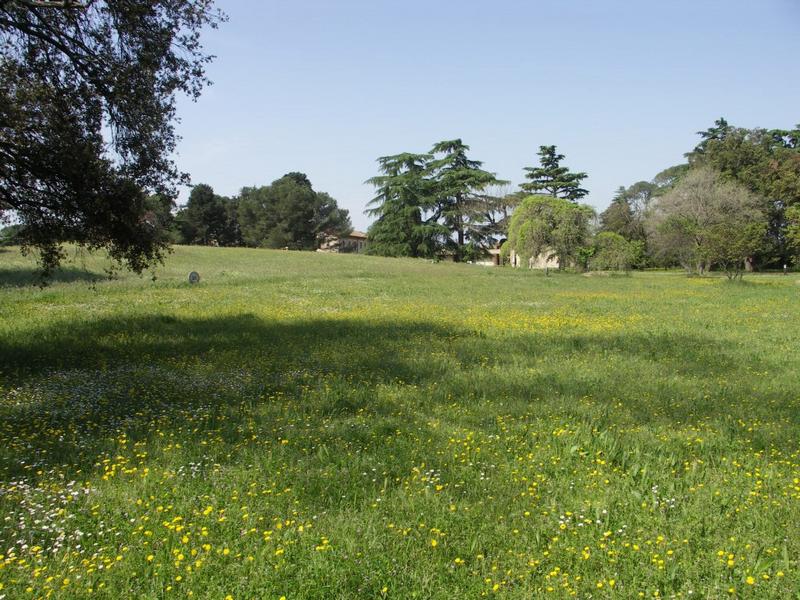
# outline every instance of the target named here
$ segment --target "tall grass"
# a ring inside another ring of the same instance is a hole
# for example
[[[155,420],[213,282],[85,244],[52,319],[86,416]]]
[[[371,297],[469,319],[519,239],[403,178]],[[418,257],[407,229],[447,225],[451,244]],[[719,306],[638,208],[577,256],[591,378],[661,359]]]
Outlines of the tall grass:
[[[49,287],[37,288],[32,263],[13,252],[0,253],[0,591],[9,598],[427,598],[496,597],[799,598],[800,416],[798,280],[781,276],[752,276],[742,285],[654,272],[625,278],[596,278],[378,258],[233,249],[178,248],[154,278],[124,274],[106,281],[102,259],[79,255]],[[201,273],[201,284],[188,284],[191,269]]]

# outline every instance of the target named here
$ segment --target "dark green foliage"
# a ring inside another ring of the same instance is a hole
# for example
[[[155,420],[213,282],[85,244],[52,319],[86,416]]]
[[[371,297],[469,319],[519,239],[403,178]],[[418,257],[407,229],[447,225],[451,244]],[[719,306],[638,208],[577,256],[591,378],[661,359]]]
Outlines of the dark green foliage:
[[[176,228],[176,220],[173,211],[175,208],[175,201],[169,196],[158,194],[149,195],[145,200],[145,212],[142,218],[149,225],[153,228],[154,236],[159,240],[164,242],[173,243],[180,241],[180,236]]]
[[[366,212],[377,219],[368,230],[370,254],[398,257],[434,257],[442,250],[449,233],[448,229],[437,222],[437,214],[424,218],[425,214],[436,209],[435,183],[428,177],[428,165],[433,157],[428,154],[401,153],[397,155],[381,157],[378,161],[381,174],[367,181],[377,188],[377,196],[369,203],[373,207]]]
[[[368,213],[378,219],[370,228],[370,253],[389,256],[432,257],[447,253],[458,261],[475,259],[484,253],[487,246],[493,245],[500,229],[495,218],[503,203],[485,193],[488,187],[506,183],[498,180],[494,174],[482,169],[482,163],[467,157],[468,147],[459,138],[436,143],[429,154],[404,153],[378,158],[382,174],[367,181],[378,188]]]
[[[617,233],[627,240],[633,242],[640,242],[642,252],[633,265],[638,268],[655,265],[672,266],[677,265],[675,255],[652,251],[647,226],[647,222],[651,215],[651,208],[655,200],[672,190],[689,172],[689,164],[678,164],[659,172],[651,181],[640,181],[628,187],[620,186],[610,204],[600,215],[600,231]]]
[[[185,181],[171,159],[177,140],[174,130],[175,95],[182,92],[195,99],[207,82],[203,69],[210,58],[203,54],[199,35],[204,26],[215,26],[223,18],[210,0],[143,0],[136,2],[99,1],[46,8],[33,2],[0,2],[0,28],[4,40],[0,51],[0,136],[4,145],[0,158],[0,219],[12,212],[24,225],[20,240],[25,248],[37,249],[44,272],[52,270],[63,257],[62,242],[73,242],[89,248],[106,248],[112,257],[139,272],[162,257],[168,241],[148,218],[148,192],[174,198],[176,184]]]
[[[714,126],[713,126],[706,130],[697,132],[697,134],[701,136],[702,140],[694,150],[694,154],[703,154],[708,146],[710,142],[723,141],[733,129],[724,118],[720,118],[715,121]],[[690,153],[686,156],[689,156],[693,153]]]
[[[611,232],[618,234],[626,239],[641,239],[643,236],[643,228],[639,222],[636,215],[626,197],[626,188],[620,187],[608,208],[600,214],[601,226],[601,230],[605,232]]]
[[[763,246],[767,223],[757,214],[740,213],[738,215],[728,214],[718,222],[710,226],[705,233],[705,245],[704,254],[710,264],[725,272],[729,279],[740,279],[747,268],[747,263]]]
[[[324,238],[344,236],[352,231],[352,225],[349,216],[349,210],[339,208],[335,199],[325,192],[318,192],[317,196],[313,221],[315,231],[318,239]]]
[[[786,211],[786,224],[787,222],[786,232],[787,246],[791,257],[797,262],[800,257],[800,203],[790,207]]]
[[[735,180],[747,187],[752,191],[770,201],[779,203],[784,206],[790,206],[800,202],[800,148],[797,144],[797,140],[800,135],[800,129],[790,131],[782,130],[747,129],[728,127],[723,136],[704,140],[689,156],[691,166],[709,166],[721,173],[724,177]]]
[[[239,208],[240,198],[236,196],[230,198],[226,197],[222,197],[222,201],[225,208],[225,226],[220,234],[219,245],[224,246],[244,246],[239,219]]]
[[[297,250],[315,250],[324,238],[332,236],[341,236],[350,232],[352,228],[347,210],[339,208],[335,200],[328,194],[316,192],[305,174],[293,172],[285,175],[268,186],[256,188],[243,188],[238,199],[238,222],[243,242],[247,245],[271,248],[285,248]]]
[[[528,194],[522,191],[508,192],[505,186],[499,185],[478,197],[477,202],[481,217],[481,222],[480,226],[482,234],[485,238],[498,241],[507,238],[510,219],[515,209]]]
[[[762,208],[769,218],[764,243],[754,260],[763,265],[782,265],[790,254],[785,231],[785,209],[800,203],[800,126],[791,130],[746,129],[729,126],[723,119],[716,121],[715,127],[701,133],[704,139],[688,156],[692,167],[708,166],[721,173],[724,178],[736,181],[763,199]]]
[[[469,146],[464,144],[461,139],[442,141],[434,145],[431,151],[432,156],[442,156],[433,160],[427,165],[428,174],[434,185],[434,192],[436,196],[436,216],[442,220],[442,224],[455,236],[450,242],[456,261],[464,260],[467,243],[471,245],[470,254],[475,255],[485,245],[493,243],[491,232],[485,230],[485,201],[480,195],[487,187],[505,182],[499,181],[493,173],[483,170],[481,161],[472,160],[467,157]]]
[[[659,196],[665,188],[653,182],[640,181],[627,188],[620,187],[608,208],[600,214],[601,232],[605,232],[617,234],[629,242],[634,243],[638,253],[635,259],[624,270],[632,266],[645,266],[647,235],[645,223],[653,199]],[[598,260],[604,264],[620,265],[617,259],[609,260],[608,255],[601,252],[602,248],[596,248],[601,254],[593,268],[612,269],[617,269],[617,266],[597,266]],[[614,250],[618,257],[625,253]]]
[[[653,178],[652,183],[657,187],[653,194],[655,196],[659,196],[664,194],[677,184],[680,180],[689,171],[689,163],[685,163],[669,167],[660,172]]]
[[[218,245],[226,224],[226,212],[223,199],[215,194],[213,188],[206,184],[197,184],[191,191],[186,207],[180,211],[178,216],[183,242],[188,244],[211,245]]]
[[[522,189],[531,193],[538,193],[545,192],[553,196],[567,199],[576,202],[588,194],[588,190],[580,187],[582,181],[588,176],[584,172],[570,172],[569,169],[560,165],[565,156],[556,152],[556,146],[540,146],[539,154],[541,167],[525,167],[526,177],[531,181],[520,185]]]

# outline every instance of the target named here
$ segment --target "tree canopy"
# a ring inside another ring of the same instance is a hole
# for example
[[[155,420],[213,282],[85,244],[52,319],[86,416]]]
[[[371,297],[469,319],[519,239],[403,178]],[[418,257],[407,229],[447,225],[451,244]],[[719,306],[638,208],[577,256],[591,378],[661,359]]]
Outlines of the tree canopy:
[[[687,155],[692,168],[709,167],[717,171],[724,179],[738,182],[762,199],[762,209],[767,218],[766,240],[755,257],[756,262],[766,265],[779,265],[784,263],[791,252],[786,237],[786,210],[800,203],[800,125],[793,129],[747,129],[731,126],[723,119],[719,119],[707,132],[699,132],[703,139],[694,150]]]
[[[285,175],[266,186],[255,188],[243,188],[238,199],[238,218],[243,240],[246,245],[273,248],[285,248],[297,250],[309,250],[317,248],[324,238],[347,235],[352,229],[348,211],[340,208],[330,194],[315,191],[307,176],[303,173],[293,172]]]
[[[428,174],[428,165],[433,157],[429,154],[402,153],[377,159],[381,174],[366,181],[376,187],[377,194],[370,203],[367,213],[377,218],[368,231],[370,243],[369,252],[373,254],[396,257],[434,257],[444,244],[448,233],[447,228],[437,222],[436,213],[424,218],[425,214],[436,209],[436,197],[433,183]]]
[[[180,234],[179,238],[181,242],[190,244],[230,246],[240,245],[242,241],[237,213],[238,199],[225,198],[215,194],[213,188],[206,184],[199,184],[193,187],[186,205],[176,216],[176,224]]]
[[[467,153],[470,148],[459,139],[442,141],[433,146],[431,153],[435,158],[427,164],[428,176],[436,196],[436,215],[442,219],[442,223],[455,237],[451,244],[457,260],[461,260],[465,254],[467,242],[474,244],[484,244],[488,237],[484,227],[484,202],[480,195],[489,186],[504,183],[498,180],[494,174],[482,169],[482,162],[468,158]]]
[[[457,261],[472,257],[494,241],[493,233],[486,225],[487,215],[495,213],[485,192],[489,187],[505,183],[497,179],[494,174],[482,169],[482,162],[468,158],[469,147],[459,139],[442,141],[434,145],[430,153],[404,153],[378,158],[381,174],[368,180],[378,190],[367,213],[378,218],[369,231],[370,253],[389,256],[434,257],[449,251]]]
[[[542,195],[534,195],[524,199],[511,218],[507,243],[508,248],[513,250],[524,260],[541,256],[558,259],[559,269],[567,267],[578,255],[579,251],[589,240],[589,220],[595,214],[592,208],[585,205],[580,205],[565,199]]]
[[[740,276],[747,260],[763,245],[766,222],[762,207],[762,200],[739,183],[727,180],[719,173],[707,167],[693,169],[669,192],[657,201],[650,223],[654,248],[663,255],[670,255],[680,262],[688,270],[695,269],[700,275],[712,266],[720,267],[732,277]]]
[[[589,261],[590,268],[596,270],[605,270],[628,271],[640,261],[643,250],[643,241],[631,241],[619,234],[611,231],[602,231],[595,236],[594,243]]]
[[[208,82],[204,69],[211,58],[202,51],[200,31],[225,19],[210,0],[140,0],[136,2],[93,1],[85,3],[0,2],[0,140],[0,218],[8,220],[12,215],[21,223],[20,239],[25,249],[37,249],[45,272],[58,264],[62,256],[61,243],[72,242],[92,248],[106,248],[111,256],[138,272],[162,256],[167,243],[145,217],[149,193],[174,198],[177,184],[188,181],[171,159],[177,143],[174,125],[178,92],[196,99]]]
[[[588,190],[581,188],[581,182],[588,176],[584,172],[572,172],[566,167],[561,167],[561,162],[566,156],[557,153],[555,144],[550,146],[541,146],[538,153],[541,167],[528,167],[524,169],[526,173],[525,177],[530,180],[520,186],[524,191],[531,193],[538,193],[545,192],[555,197],[563,198],[576,202],[588,194]]]
[[[720,117],[711,128],[698,132],[701,139],[694,149],[686,154],[687,162],[664,169],[648,182],[639,182],[629,187],[620,187],[609,206],[601,215],[601,230],[618,233],[630,241],[644,241],[646,262],[663,266],[684,265],[688,269],[702,272],[710,266],[721,268],[734,277],[740,277],[738,269],[744,266],[749,269],[777,267],[787,264],[797,251],[794,233],[800,202],[800,125],[792,129],[739,128]],[[680,191],[684,199],[694,196],[697,209],[703,208],[709,215],[720,212],[722,199],[739,202],[735,218],[726,218],[724,227],[702,227],[703,251],[698,250],[696,237],[688,234],[691,219],[677,218],[665,219],[664,207],[676,201],[675,191]],[[745,200],[743,190],[750,193]],[[727,188],[722,184],[736,184]]]

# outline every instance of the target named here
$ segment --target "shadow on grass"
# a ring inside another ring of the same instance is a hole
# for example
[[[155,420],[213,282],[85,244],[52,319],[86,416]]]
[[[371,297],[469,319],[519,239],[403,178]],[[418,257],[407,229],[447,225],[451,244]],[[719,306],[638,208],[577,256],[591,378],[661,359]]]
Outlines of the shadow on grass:
[[[305,369],[317,374],[334,373],[347,377],[359,377],[367,381],[388,380],[420,382],[431,376],[431,369],[415,360],[409,361],[408,352],[415,347],[420,354],[427,353],[430,346],[455,336],[452,330],[427,323],[401,323],[340,320],[315,320],[291,323],[271,323],[246,314],[212,319],[187,319],[168,316],[126,319],[108,319],[84,323],[72,323],[44,328],[20,341],[0,341],[0,361],[6,374],[14,373],[13,379],[19,381],[36,374],[68,369],[102,370],[114,365],[165,364],[173,368],[192,368],[220,370],[245,369],[265,373],[289,373]]]
[[[383,414],[391,428],[403,427],[374,398],[374,389],[383,384],[399,385],[427,382],[442,375],[438,364],[420,359],[437,340],[445,340],[453,333],[432,324],[318,320],[296,323],[270,323],[249,315],[210,319],[178,319],[171,317],[103,320],[45,328],[21,340],[0,340],[0,380],[19,386],[7,392],[5,405],[0,407],[0,473],[22,475],[30,465],[71,465],[74,470],[90,468],[113,444],[113,436],[123,430],[132,439],[151,439],[155,423],[164,433],[202,416],[223,429],[220,433],[227,447],[237,447],[247,440],[245,423],[257,412],[262,420],[288,401],[293,411],[314,413],[315,419],[347,419],[355,413]],[[273,408],[266,398],[280,398]]]
[[[79,282],[94,283],[108,279],[105,275],[73,267],[62,267],[53,272],[49,278],[43,280],[40,271],[34,268],[6,268],[0,267],[0,288],[7,287],[26,287],[46,285],[54,283],[68,283]]]
[[[438,403],[451,405],[455,396],[466,403],[484,398],[546,403],[549,398],[594,398],[605,402],[627,397],[631,374],[615,378],[614,367],[605,375],[588,376],[572,369],[587,355],[611,365],[635,361],[697,380],[712,380],[735,369],[736,362],[717,341],[700,336],[631,334],[559,335],[527,335],[504,339],[488,339],[470,330],[423,322],[318,319],[291,323],[269,322],[248,314],[208,319],[187,319],[168,316],[108,319],[46,327],[23,339],[0,340],[0,379],[5,380],[6,402],[0,409],[0,476],[21,475],[32,465],[71,465],[74,470],[89,469],[113,446],[113,437],[124,432],[130,439],[152,439],[156,427],[163,433],[191,422],[199,428],[221,426],[221,438],[228,450],[249,444],[248,424],[257,412],[262,422],[269,422],[272,410],[280,421],[289,409],[329,428],[360,415],[374,415],[373,427],[393,431],[413,427],[416,435],[432,435],[423,423],[405,422],[392,402],[381,398],[379,389],[389,387],[401,393],[410,386],[439,391],[419,400],[421,410]],[[536,358],[545,355],[566,365],[562,372],[536,372]],[[659,381],[636,381],[637,393],[659,398]],[[645,410],[636,418],[649,419]],[[514,377],[515,371],[531,374]]]

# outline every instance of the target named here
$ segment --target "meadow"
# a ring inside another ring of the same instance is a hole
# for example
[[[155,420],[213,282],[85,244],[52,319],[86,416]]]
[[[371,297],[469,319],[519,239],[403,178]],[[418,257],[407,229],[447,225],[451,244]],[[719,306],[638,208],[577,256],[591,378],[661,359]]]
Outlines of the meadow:
[[[211,598],[220,600],[342,598],[800,598],[800,363],[799,276],[753,275],[736,285],[717,277],[689,278],[677,273],[637,273],[629,277],[596,277],[371,257],[240,249],[178,247],[154,278],[123,273],[108,281],[99,257],[76,254],[48,288],[36,287],[32,261],[7,248],[0,256],[0,598]],[[192,287],[185,277],[196,269],[203,279]]]

